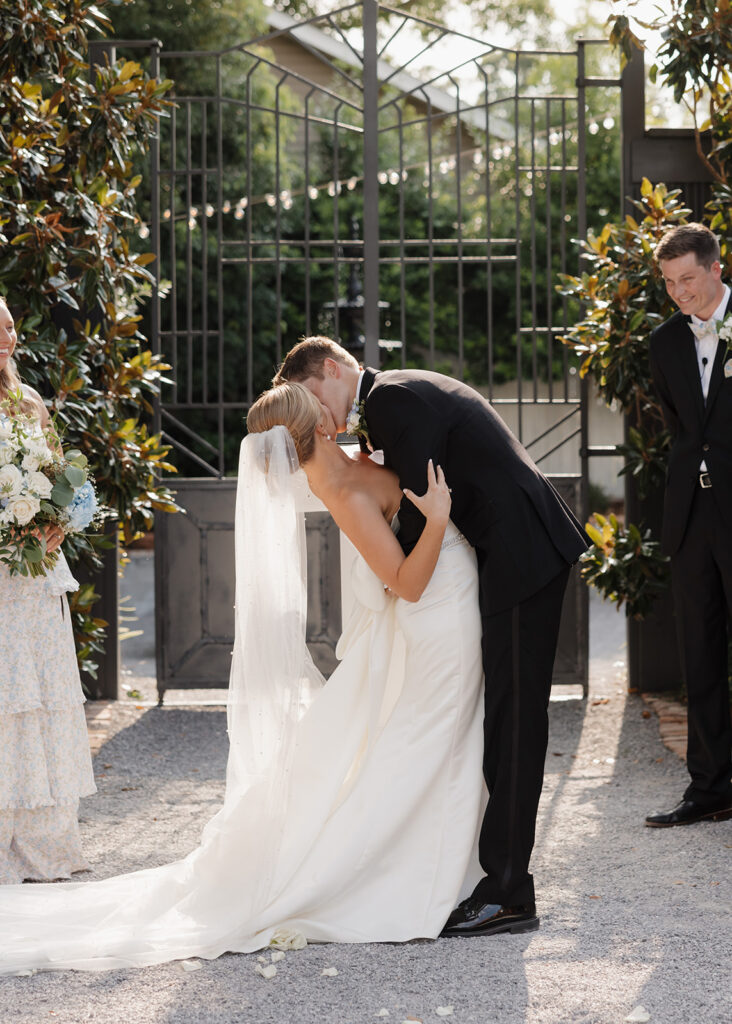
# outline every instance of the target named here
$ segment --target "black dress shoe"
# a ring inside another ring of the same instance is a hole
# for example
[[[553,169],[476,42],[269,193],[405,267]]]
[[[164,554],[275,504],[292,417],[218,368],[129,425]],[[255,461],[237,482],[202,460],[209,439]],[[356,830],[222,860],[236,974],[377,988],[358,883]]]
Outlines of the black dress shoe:
[[[732,817],[732,799],[727,798],[715,804],[701,804],[692,800],[682,800],[672,811],[653,814],[646,817],[645,824],[650,827],[670,827],[680,825],[687,825],[705,820],[716,821],[723,821]]]
[[[470,897],[460,903],[451,914],[441,933],[442,936],[458,936],[481,935],[509,932],[513,934],[538,929],[539,923],[534,904],[511,906],[483,902],[475,897]]]

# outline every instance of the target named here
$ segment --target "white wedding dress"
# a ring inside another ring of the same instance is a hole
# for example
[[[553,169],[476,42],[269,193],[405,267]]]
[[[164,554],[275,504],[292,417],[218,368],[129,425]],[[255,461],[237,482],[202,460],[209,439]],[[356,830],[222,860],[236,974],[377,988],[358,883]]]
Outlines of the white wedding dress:
[[[269,677],[265,687],[251,677],[257,666],[241,645],[254,647],[264,627],[250,608],[251,632],[241,623],[246,595],[237,588],[237,638],[231,684],[234,688],[245,664],[255,690],[230,708],[230,750],[225,804],[204,829],[200,846],[180,862],[95,882],[5,887],[0,891],[0,974],[30,969],[97,969],[149,965],[180,958],[213,958],[227,951],[252,952],[295,932],[310,941],[359,942],[398,941],[437,936],[454,906],[481,875],[475,852],[482,808],[482,674],[475,552],[450,522],[434,575],[421,600],[413,605],[389,595],[359,556],[353,564],[354,608],[338,647],[341,663],[324,686],[313,690],[313,667],[305,655],[298,679]],[[280,663],[286,628],[300,628],[286,593],[276,619],[278,642],[270,645],[265,674]],[[286,723],[266,704],[274,688],[280,710],[287,694]],[[261,577],[255,604],[258,615],[263,605]]]

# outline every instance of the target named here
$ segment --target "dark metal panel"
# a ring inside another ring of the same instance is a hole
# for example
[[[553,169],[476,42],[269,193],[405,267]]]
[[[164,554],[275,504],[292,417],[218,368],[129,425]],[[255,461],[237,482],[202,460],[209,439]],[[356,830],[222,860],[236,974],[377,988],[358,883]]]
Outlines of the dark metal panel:
[[[237,480],[229,479],[188,478],[175,481],[171,489],[184,512],[176,515],[157,514],[155,527],[156,643],[158,691],[161,702],[167,689],[228,687],[234,627],[234,519]],[[316,664],[326,676],[336,667],[335,648],[341,628],[339,531],[329,514],[320,511],[306,514],[306,529],[308,572],[308,607],[306,639]]]
[[[157,517],[155,555],[157,635],[156,640],[158,691],[161,703],[166,690],[223,687],[228,685],[234,626],[234,524],[236,480],[231,478],[218,480],[193,478],[177,480],[172,491],[185,512],[174,516],[161,514]],[[306,516],[308,614],[306,638],[315,663],[327,678],[336,666],[335,649],[341,630],[340,532],[328,512],[309,512]],[[587,683],[587,590],[575,569],[569,584],[563,612],[554,683]],[[579,478],[567,475],[549,478],[570,507],[577,509],[579,500]]]

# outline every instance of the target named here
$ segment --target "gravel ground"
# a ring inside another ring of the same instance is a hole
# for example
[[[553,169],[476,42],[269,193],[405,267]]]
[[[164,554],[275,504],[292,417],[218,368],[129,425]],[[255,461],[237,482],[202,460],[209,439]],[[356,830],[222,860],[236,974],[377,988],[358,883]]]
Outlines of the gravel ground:
[[[107,1024],[355,1024],[378,1020],[499,1024],[619,1024],[641,1005],[656,1024],[730,1024],[732,975],[731,877],[732,821],[666,830],[644,829],[643,818],[650,810],[674,804],[686,784],[684,764],[660,743],[656,717],[644,718],[641,699],[626,694],[624,663],[595,622],[590,699],[556,699],[550,706],[551,731],[533,866],[542,921],[539,931],[524,935],[362,946],[320,945],[285,954],[272,981],[256,974],[257,955],[227,955],[189,972],[179,963],[138,970],[37,975],[0,981],[0,1024],[36,1024],[43,1021]],[[83,845],[95,870],[82,877],[97,878],[173,860],[194,849],[203,826],[221,802],[226,754],[225,711],[220,706],[184,708],[170,695],[172,705],[161,709],[121,701],[114,706],[108,738],[95,761],[99,794],[82,802]],[[324,968],[337,968],[337,975],[323,975]]]

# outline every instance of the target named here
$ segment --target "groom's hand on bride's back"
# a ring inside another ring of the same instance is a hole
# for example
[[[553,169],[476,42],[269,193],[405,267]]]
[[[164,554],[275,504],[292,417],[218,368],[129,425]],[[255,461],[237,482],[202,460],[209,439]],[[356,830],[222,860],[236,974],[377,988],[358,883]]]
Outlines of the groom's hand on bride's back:
[[[446,524],[449,518],[451,507],[451,495],[441,466],[435,467],[431,458],[427,464],[427,491],[422,495],[418,495],[408,488],[404,488],[403,493],[410,500],[426,519],[434,522]]]

